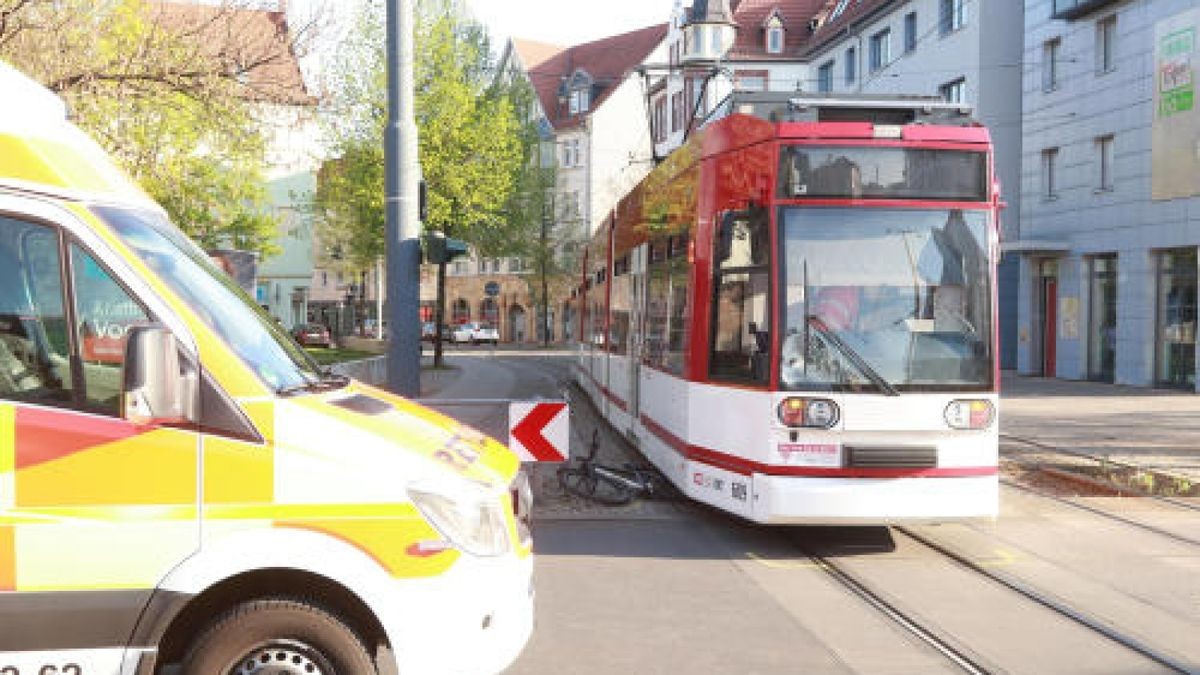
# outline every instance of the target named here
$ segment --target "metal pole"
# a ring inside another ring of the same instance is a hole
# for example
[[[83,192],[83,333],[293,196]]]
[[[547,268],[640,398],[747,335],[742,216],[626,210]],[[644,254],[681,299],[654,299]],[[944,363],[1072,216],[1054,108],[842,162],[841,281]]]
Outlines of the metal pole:
[[[420,335],[419,306],[420,224],[418,220],[418,187],[419,175],[417,132],[414,113],[413,69],[414,57],[414,21],[413,0],[389,0],[387,7],[388,123],[385,134],[388,311],[390,328],[387,365],[388,388],[394,393],[409,397],[418,397],[420,392]]]

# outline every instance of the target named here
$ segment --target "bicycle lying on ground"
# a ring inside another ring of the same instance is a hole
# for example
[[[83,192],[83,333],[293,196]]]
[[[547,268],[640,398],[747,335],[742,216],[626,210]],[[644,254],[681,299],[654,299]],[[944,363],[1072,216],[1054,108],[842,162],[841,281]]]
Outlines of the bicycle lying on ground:
[[[600,464],[595,461],[599,446],[598,430],[593,430],[592,438],[587,455],[576,459],[577,464],[564,466],[557,471],[559,483],[566,492],[607,505],[617,506],[627,504],[637,496],[652,499],[669,499],[674,491],[667,480],[651,467],[626,464],[621,468]]]

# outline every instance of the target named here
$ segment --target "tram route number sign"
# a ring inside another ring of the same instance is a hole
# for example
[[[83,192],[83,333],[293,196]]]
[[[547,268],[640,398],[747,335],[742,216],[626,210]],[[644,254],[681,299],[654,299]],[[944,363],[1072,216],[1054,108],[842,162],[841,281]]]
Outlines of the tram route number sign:
[[[510,402],[509,413],[509,448],[516,452],[522,461],[533,462],[565,462],[569,454],[569,414],[566,402],[523,402]]]

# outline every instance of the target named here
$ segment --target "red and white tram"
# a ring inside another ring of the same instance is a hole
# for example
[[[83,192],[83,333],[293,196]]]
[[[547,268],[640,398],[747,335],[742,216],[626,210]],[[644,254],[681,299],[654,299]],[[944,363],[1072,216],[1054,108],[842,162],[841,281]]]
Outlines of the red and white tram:
[[[988,132],[959,107],[925,99],[785,99],[734,100],[736,112],[706,125],[624,198],[585,251],[579,292],[579,380],[607,419],[690,497],[760,523],[885,523],[995,517],[998,505],[996,274],[1000,201]]]

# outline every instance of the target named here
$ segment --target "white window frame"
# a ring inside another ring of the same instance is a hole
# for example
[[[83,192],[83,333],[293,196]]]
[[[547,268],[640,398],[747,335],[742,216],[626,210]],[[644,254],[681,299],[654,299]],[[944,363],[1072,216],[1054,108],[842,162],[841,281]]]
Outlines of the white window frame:
[[[1117,15],[1113,14],[1096,21],[1096,67],[1098,76],[1115,70],[1117,62],[1116,54],[1117,44]]]
[[[891,32],[890,27],[881,30],[875,33],[870,37],[869,44],[869,70],[872,74],[880,71],[886,68],[891,62],[890,45],[890,36]]]
[[[817,91],[820,93],[831,93],[833,90],[834,71],[835,61],[831,59],[819,65],[817,73]]]
[[[1096,162],[1097,192],[1109,192],[1115,189],[1114,171],[1115,161],[1115,134],[1105,134],[1095,138],[1096,154]]]
[[[783,53],[784,35],[783,27],[772,25],[767,28],[766,33],[766,38],[767,52],[771,54],[779,54]]]
[[[939,0],[939,31],[942,36],[949,35],[957,31],[966,25],[966,0]]]
[[[1042,149],[1041,154],[1042,176],[1042,196],[1044,200],[1054,200],[1058,198],[1058,169],[1060,149],[1057,147]]]
[[[1044,92],[1055,91],[1059,87],[1060,71],[1059,73],[1062,43],[1061,37],[1055,37],[1043,43],[1043,78],[1042,87]]]
[[[966,81],[965,77],[960,77],[943,84],[938,87],[939,94],[946,102],[953,103],[965,103],[966,95],[965,85]]]

